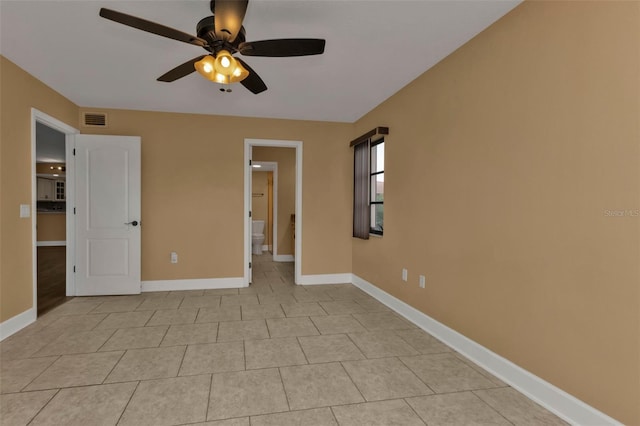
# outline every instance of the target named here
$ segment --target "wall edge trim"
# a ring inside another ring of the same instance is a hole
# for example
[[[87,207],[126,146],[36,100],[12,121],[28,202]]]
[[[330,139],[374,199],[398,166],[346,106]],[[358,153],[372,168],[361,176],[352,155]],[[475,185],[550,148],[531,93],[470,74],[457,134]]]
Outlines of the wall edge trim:
[[[352,283],[362,290],[422,329],[426,331],[492,374],[505,382],[537,403],[571,424],[580,425],[623,425],[621,423],[575,397],[461,334],[393,296],[371,283],[352,273]]]
[[[316,285],[333,284],[337,284],[352,283],[352,273],[339,273],[337,274],[328,274],[306,275],[301,275],[301,281],[297,284],[306,285]]]
[[[166,291],[197,290],[217,289],[240,288],[245,287],[243,281],[243,277],[231,277],[227,278],[216,278],[194,279],[160,280],[150,280],[141,282],[141,292]]]
[[[36,321],[37,315],[37,310],[33,307],[29,309],[8,319],[0,324],[0,341],[4,340],[29,325]]]

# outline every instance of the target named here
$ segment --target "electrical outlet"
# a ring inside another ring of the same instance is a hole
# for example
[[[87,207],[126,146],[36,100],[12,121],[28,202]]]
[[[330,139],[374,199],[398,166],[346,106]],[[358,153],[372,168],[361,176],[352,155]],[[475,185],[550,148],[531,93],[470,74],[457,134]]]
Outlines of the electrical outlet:
[[[408,278],[408,272],[406,268],[403,268],[402,271],[402,280],[406,282],[407,282]]]
[[[425,288],[425,286],[426,280],[424,275],[420,275],[419,278],[419,284],[420,288]]]
[[[178,256],[176,252],[171,252],[170,259],[171,263],[174,264],[178,263]]]

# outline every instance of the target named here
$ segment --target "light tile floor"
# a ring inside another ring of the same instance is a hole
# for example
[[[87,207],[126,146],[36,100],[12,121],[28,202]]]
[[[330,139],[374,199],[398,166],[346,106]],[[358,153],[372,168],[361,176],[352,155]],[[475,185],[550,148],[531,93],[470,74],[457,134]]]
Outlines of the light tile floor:
[[[42,316],[33,324],[0,343],[0,423],[4,425],[171,425],[198,424],[224,426],[275,425],[491,425],[557,425],[565,423],[350,284],[299,287],[293,284],[293,263],[272,263],[270,255],[254,256],[254,282],[249,288],[148,293],[132,296],[75,298]]]

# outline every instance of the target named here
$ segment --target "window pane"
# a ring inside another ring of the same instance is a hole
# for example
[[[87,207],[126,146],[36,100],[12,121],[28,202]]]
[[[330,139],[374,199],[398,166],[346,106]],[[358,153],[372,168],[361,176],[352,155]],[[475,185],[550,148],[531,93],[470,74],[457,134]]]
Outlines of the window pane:
[[[383,221],[384,216],[383,209],[383,204],[372,204],[371,207],[371,229],[379,233],[383,233]]]
[[[380,201],[384,201],[384,172],[376,175],[371,176],[370,186],[371,190],[371,202]]]
[[[384,147],[385,143],[383,142],[378,144],[371,147],[371,173],[379,172],[384,170]]]

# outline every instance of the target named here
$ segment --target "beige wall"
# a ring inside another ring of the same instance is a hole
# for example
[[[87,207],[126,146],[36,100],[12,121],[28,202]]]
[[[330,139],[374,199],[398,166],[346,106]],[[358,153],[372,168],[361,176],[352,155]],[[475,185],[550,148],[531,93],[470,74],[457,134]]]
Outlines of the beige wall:
[[[274,162],[278,163],[277,177],[277,234],[277,255],[293,255],[295,251],[294,247],[293,230],[291,224],[291,215],[295,213],[295,148],[258,147],[254,147],[252,157],[254,161]]]
[[[263,234],[264,234],[265,238],[263,245],[268,245],[271,231],[271,225],[269,222],[269,191],[268,176],[270,172],[258,172],[254,171],[252,174],[252,204],[251,211],[253,220],[262,220],[265,222]]]
[[[39,213],[37,216],[37,241],[66,241],[66,214],[58,213]]]
[[[390,126],[386,147],[385,236],[365,241],[353,239],[353,272],[447,325],[622,422],[640,424],[639,233],[640,186],[639,148],[640,90],[640,2],[526,2],[357,122],[357,135],[377,126]],[[623,217],[608,217],[605,210],[632,210]],[[409,269],[409,284],[401,283],[401,267]],[[426,290],[418,287],[418,274],[427,275]]]
[[[0,204],[1,208],[0,223],[1,242],[0,249],[0,323],[32,307],[32,255],[31,218],[19,218],[19,204],[31,204],[31,163],[36,160],[31,158],[31,111],[32,107],[52,116],[69,125],[77,127],[78,117],[78,107],[71,102],[25,72],[3,56],[0,56],[0,162]]]
[[[350,216],[335,211],[351,211],[351,189],[349,183],[352,161],[348,144],[353,132],[352,124],[285,120],[263,119],[117,110],[102,110],[91,107],[92,112],[105,111],[110,119],[107,129],[80,128],[83,133],[98,133],[118,135],[139,135],[142,139],[142,280],[159,280],[236,277],[243,276],[244,138],[303,141],[303,212],[304,216],[302,274],[327,274],[351,272]],[[168,257],[171,250],[179,253],[179,264],[171,264]],[[327,175],[326,164],[332,164],[332,174]],[[330,244],[332,250],[324,250]]]

